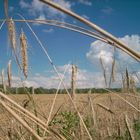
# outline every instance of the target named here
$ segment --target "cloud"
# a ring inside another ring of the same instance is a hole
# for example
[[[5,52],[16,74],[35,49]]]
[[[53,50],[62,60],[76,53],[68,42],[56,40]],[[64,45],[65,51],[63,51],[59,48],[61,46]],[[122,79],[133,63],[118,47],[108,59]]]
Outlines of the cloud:
[[[79,0],[79,3],[89,6],[93,5],[92,4],[91,0]]]
[[[42,3],[38,0],[32,0],[32,2],[30,3],[24,0],[20,0],[19,6],[20,4],[21,8],[26,9],[27,9],[28,13],[31,15],[36,17],[37,19],[46,18],[55,19],[53,18],[63,20],[66,18],[66,15],[63,13],[47,5]],[[63,7],[69,10],[71,10],[71,8],[72,4],[68,1],[64,0],[66,1],[62,0],[52,0],[57,3]]]
[[[91,45],[89,52],[86,53],[86,57],[87,57],[89,61],[96,65],[100,64],[99,63],[99,59],[101,58],[103,59],[103,63],[107,66],[108,66],[112,63],[113,57],[113,50],[111,46],[109,46],[109,45],[97,40],[98,41],[93,42]]]
[[[114,11],[114,9],[110,7],[107,7],[101,10],[101,12],[103,12],[105,14],[109,15],[113,13]]]
[[[37,20],[45,20],[46,18],[44,14],[40,14],[36,19]],[[36,26],[42,25],[39,23],[31,23]]]
[[[19,87],[23,86],[23,85],[27,87],[36,87],[34,88],[42,87],[50,89],[51,88],[57,88],[60,82],[59,78],[58,78],[57,74],[51,71],[49,74],[45,76],[40,73],[35,73],[32,77],[28,77],[28,79],[24,81],[21,82],[20,78],[15,76],[12,79],[12,86]],[[104,79],[103,74],[102,72],[91,72],[85,69],[82,69],[78,68],[76,84],[77,89],[78,88],[106,88]],[[71,69],[71,65],[70,65],[65,74],[64,79],[65,86],[68,88],[71,88],[71,75],[72,71]],[[121,75],[120,73],[116,73],[116,80],[112,85],[112,87],[121,87]],[[64,65],[62,66],[58,66],[57,69],[60,75],[63,76],[63,74],[67,66],[68,65]],[[138,78],[135,76],[137,75],[132,75],[137,84],[138,82]],[[109,81],[110,75],[110,74],[107,74],[107,78]],[[140,75],[140,72],[137,72],[138,76]],[[65,88],[62,86],[62,84],[60,88]]]
[[[52,28],[48,29],[44,29],[43,32],[47,33],[51,33],[54,32],[54,29]]]
[[[24,1],[25,0],[20,0],[19,4],[21,7],[22,8],[30,8],[30,4]]]
[[[138,53],[140,53],[140,36],[138,35],[130,35],[132,36],[127,35],[122,38],[119,38],[120,40],[126,44],[132,49]],[[124,62],[128,62],[132,64],[133,62],[135,65],[136,61],[135,60],[130,57],[130,56],[125,53],[121,51],[118,51],[119,54],[118,57],[119,60],[123,60]]]
[[[98,41],[96,41],[92,43],[90,48],[88,52],[86,54],[87,59],[95,65],[97,66],[99,63],[99,58],[102,57],[104,62],[106,66],[110,67],[113,59],[113,47],[112,47],[109,45],[97,40]],[[115,54],[116,60],[121,64],[119,65],[123,65],[124,70],[125,68],[133,65],[134,66],[138,65],[138,62],[131,57],[125,53],[118,49],[117,48]],[[128,45],[129,47],[138,52],[140,52],[140,36],[138,35],[130,35],[132,36],[127,35],[121,38],[118,39],[120,40]]]
[[[44,14],[40,14],[38,18],[35,19],[37,20],[45,20],[46,19]]]
[[[51,72],[51,75],[44,76],[39,73],[34,74],[34,76],[30,77],[28,77],[28,79],[24,81],[21,81],[21,79],[19,77],[13,76],[12,81],[12,86],[16,87],[20,87],[24,85],[25,86],[30,87],[34,86],[32,87],[38,88],[36,87],[53,88],[57,88],[59,84],[60,81],[56,73],[52,72],[54,73]],[[97,87],[95,88],[105,87],[104,80],[102,73],[96,72],[90,72],[87,70],[78,68],[77,76],[77,80],[76,87],[79,88],[86,88]],[[70,65],[65,74],[64,81],[65,84],[67,88],[70,88],[71,86],[71,67]],[[63,74],[67,65],[62,65],[64,66],[58,66],[57,68],[61,76],[63,76]],[[62,84],[61,87],[62,88],[63,88]]]

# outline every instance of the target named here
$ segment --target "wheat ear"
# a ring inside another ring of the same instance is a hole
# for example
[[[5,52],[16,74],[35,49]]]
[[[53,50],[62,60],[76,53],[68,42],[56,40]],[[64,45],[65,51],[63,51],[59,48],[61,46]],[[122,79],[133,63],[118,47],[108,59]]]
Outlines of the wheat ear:
[[[23,73],[26,78],[27,78],[28,72],[28,62],[27,49],[27,38],[23,31],[22,31],[20,35],[20,38],[21,50],[22,64]]]
[[[17,46],[16,41],[16,35],[15,24],[12,18],[10,18],[10,20],[8,22],[8,28],[10,41],[13,49],[16,50]]]

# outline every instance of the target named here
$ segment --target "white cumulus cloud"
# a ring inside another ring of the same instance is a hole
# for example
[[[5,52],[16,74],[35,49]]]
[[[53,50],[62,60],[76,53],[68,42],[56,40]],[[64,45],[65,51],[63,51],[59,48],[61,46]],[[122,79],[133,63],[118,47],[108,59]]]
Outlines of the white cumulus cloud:
[[[93,42],[91,45],[89,52],[86,53],[87,58],[94,64],[98,64],[100,58],[102,58],[104,63],[106,64],[104,65],[110,65],[111,62],[112,64],[113,56],[113,50],[111,46],[109,46],[109,45],[97,40],[98,41]]]
[[[18,77],[14,76],[12,79],[12,86],[16,87],[20,87],[24,85],[24,86],[28,87],[32,87],[32,86],[36,88],[38,87],[51,88],[57,88],[60,82],[60,80],[57,75],[56,73],[52,72],[51,71],[51,75],[45,76],[39,73],[38,73],[31,77],[28,77],[28,79],[21,81],[22,80]],[[76,87],[79,88],[86,88],[97,87],[95,88],[105,87],[104,80],[102,73],[96,72],[91,72],[87,70],[78,68],[77,77]],[[64,82],[67,88],[70,88],[71,86],[71,65],[70,65],[65,74],[64,78]],[[61,76],[63,76],[63,74],[67,66],[68,65],[64,65],[62,66],[58,66],[57,68]],[[61,84],[61,88],[65,88],[62,86]]]
[[[20,0],[19,5],[22,7],[20,8],[27,9],[28,11],[28,13],[34,16],[38,19],[52,18],[64,20],[66,17],[67,16],[63,13],[47,5],[42,3],[38,0],[32,0],[32,2],[31,3],[27,1],[23,0]],[[71,10],[71,8],[72,4],[68,1],[64,0],[52,0],[57,3],[63,7],[69,10]]]
[[[109,45],[97,40],[98,41],[96,41],[92,43],[90,48],[88,52],[86,53],[86,57],[87,57],[89,61],[96,65],[97,64],[99,64],[99,59],[101,56],[106,66],[110,66],[111,62],[112,62],[114,53],[113,52],[113,47]],[[140,52],[140,36],[138,35],[130,35],[132,36],[127,35],[121,38],[119,38],[122,42],[126,43],[130,48],[138,52],[139,54]],[[127,65],[128,67],[131,64],[136,65],[138,64],[136,60],[135,60],[131,57],[125,53],[118,49],[117,49],[115,53],[116,60],[122,65],[123,65],[125,69]]]

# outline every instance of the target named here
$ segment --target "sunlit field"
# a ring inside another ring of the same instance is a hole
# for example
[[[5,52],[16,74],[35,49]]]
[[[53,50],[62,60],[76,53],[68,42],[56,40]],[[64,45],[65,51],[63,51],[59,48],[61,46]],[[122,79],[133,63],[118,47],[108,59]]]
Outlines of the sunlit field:
[[[15,2],[11,0],[0,1],[1,12],[0,13],[0,140],[139,140],[140,138],[140,44],[140,32],[139,28],[140,22],[140,17],[139,12],[140,2],[131,0],[125,1],[120,0],[116,1],[104,0],[100,1],[96,0],[79,0],[75,1],[67,0],[15,0]]]

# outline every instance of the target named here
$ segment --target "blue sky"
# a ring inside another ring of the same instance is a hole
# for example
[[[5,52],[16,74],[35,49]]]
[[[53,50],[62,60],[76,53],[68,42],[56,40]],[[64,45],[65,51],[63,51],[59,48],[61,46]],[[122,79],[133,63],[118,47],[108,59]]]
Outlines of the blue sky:
[[[91,87],[92,85],[96,87],[100,87],[104,86],[104,82],[103,78],[100,79],[96,77],[102,76],[102,71],[98,60],[98,56],[103,53],[105,53],[104,60],[107,68],[112,59],[112,49],[107,46],[104,49],[95,39],[67,30],[49,26],[30,24],[40,39],[47,50],[52,59],[54,63],[63,74],[64,66],[71,62],[78,65],[79,71],[79,87]],[[140,1],[138,0],[75,0],[54,0],[59,4],[68,9],[73,11],[86,18],[93,22],[122,40],[123,41],[138,51],[140,50],[140,32],[139,28],[140,22]],[[52,72],[52,68],[49,63],[47,58],[35,39],[32,35],[30,31],[24,23],[16,23],[17,40],[19,35],[22,27],[27,36],[28,42],[29,71],[29,75],[27,80],[25,80],[28,85],[49,87],[54,87],[50,84],[56,79],[54,72]],[[13,18],[17,19],[21,18],[16,15],[16,13],[20,13],[27,19],[54,19],[82,26],[91,29],[78,21],[68,16],[50,8],[41,4],[38,0],[9,0],[9,16],[13,16]],[[1,51],[0,52],[0,69],[5,68],[7,64],[9,59],[12,59],[13,61],[12,71],[15,79],[19,76],[19,72],[13,58],[8,40],[7,28],[5,24],[0,32]],[[131,58],[120,52],[119,53],[118,61],[121,60],[122,64],[120,65],[131,66],[130,71],[133,71],[132,66],[137,71],[140,65],[131,59]],[[5,18],[3,5],[3,1],[0,1],[1,9],[0,18]],[[70,70],[66,76],[70,81]],[[46,84],[41,84],[41,80]],[[57,83],[53,86],[57,88]],[[47,83],[48,79],[51,83]],[[97,81],[93,79],[98,79]],[[99,44],[98,46],[95,44]]]

